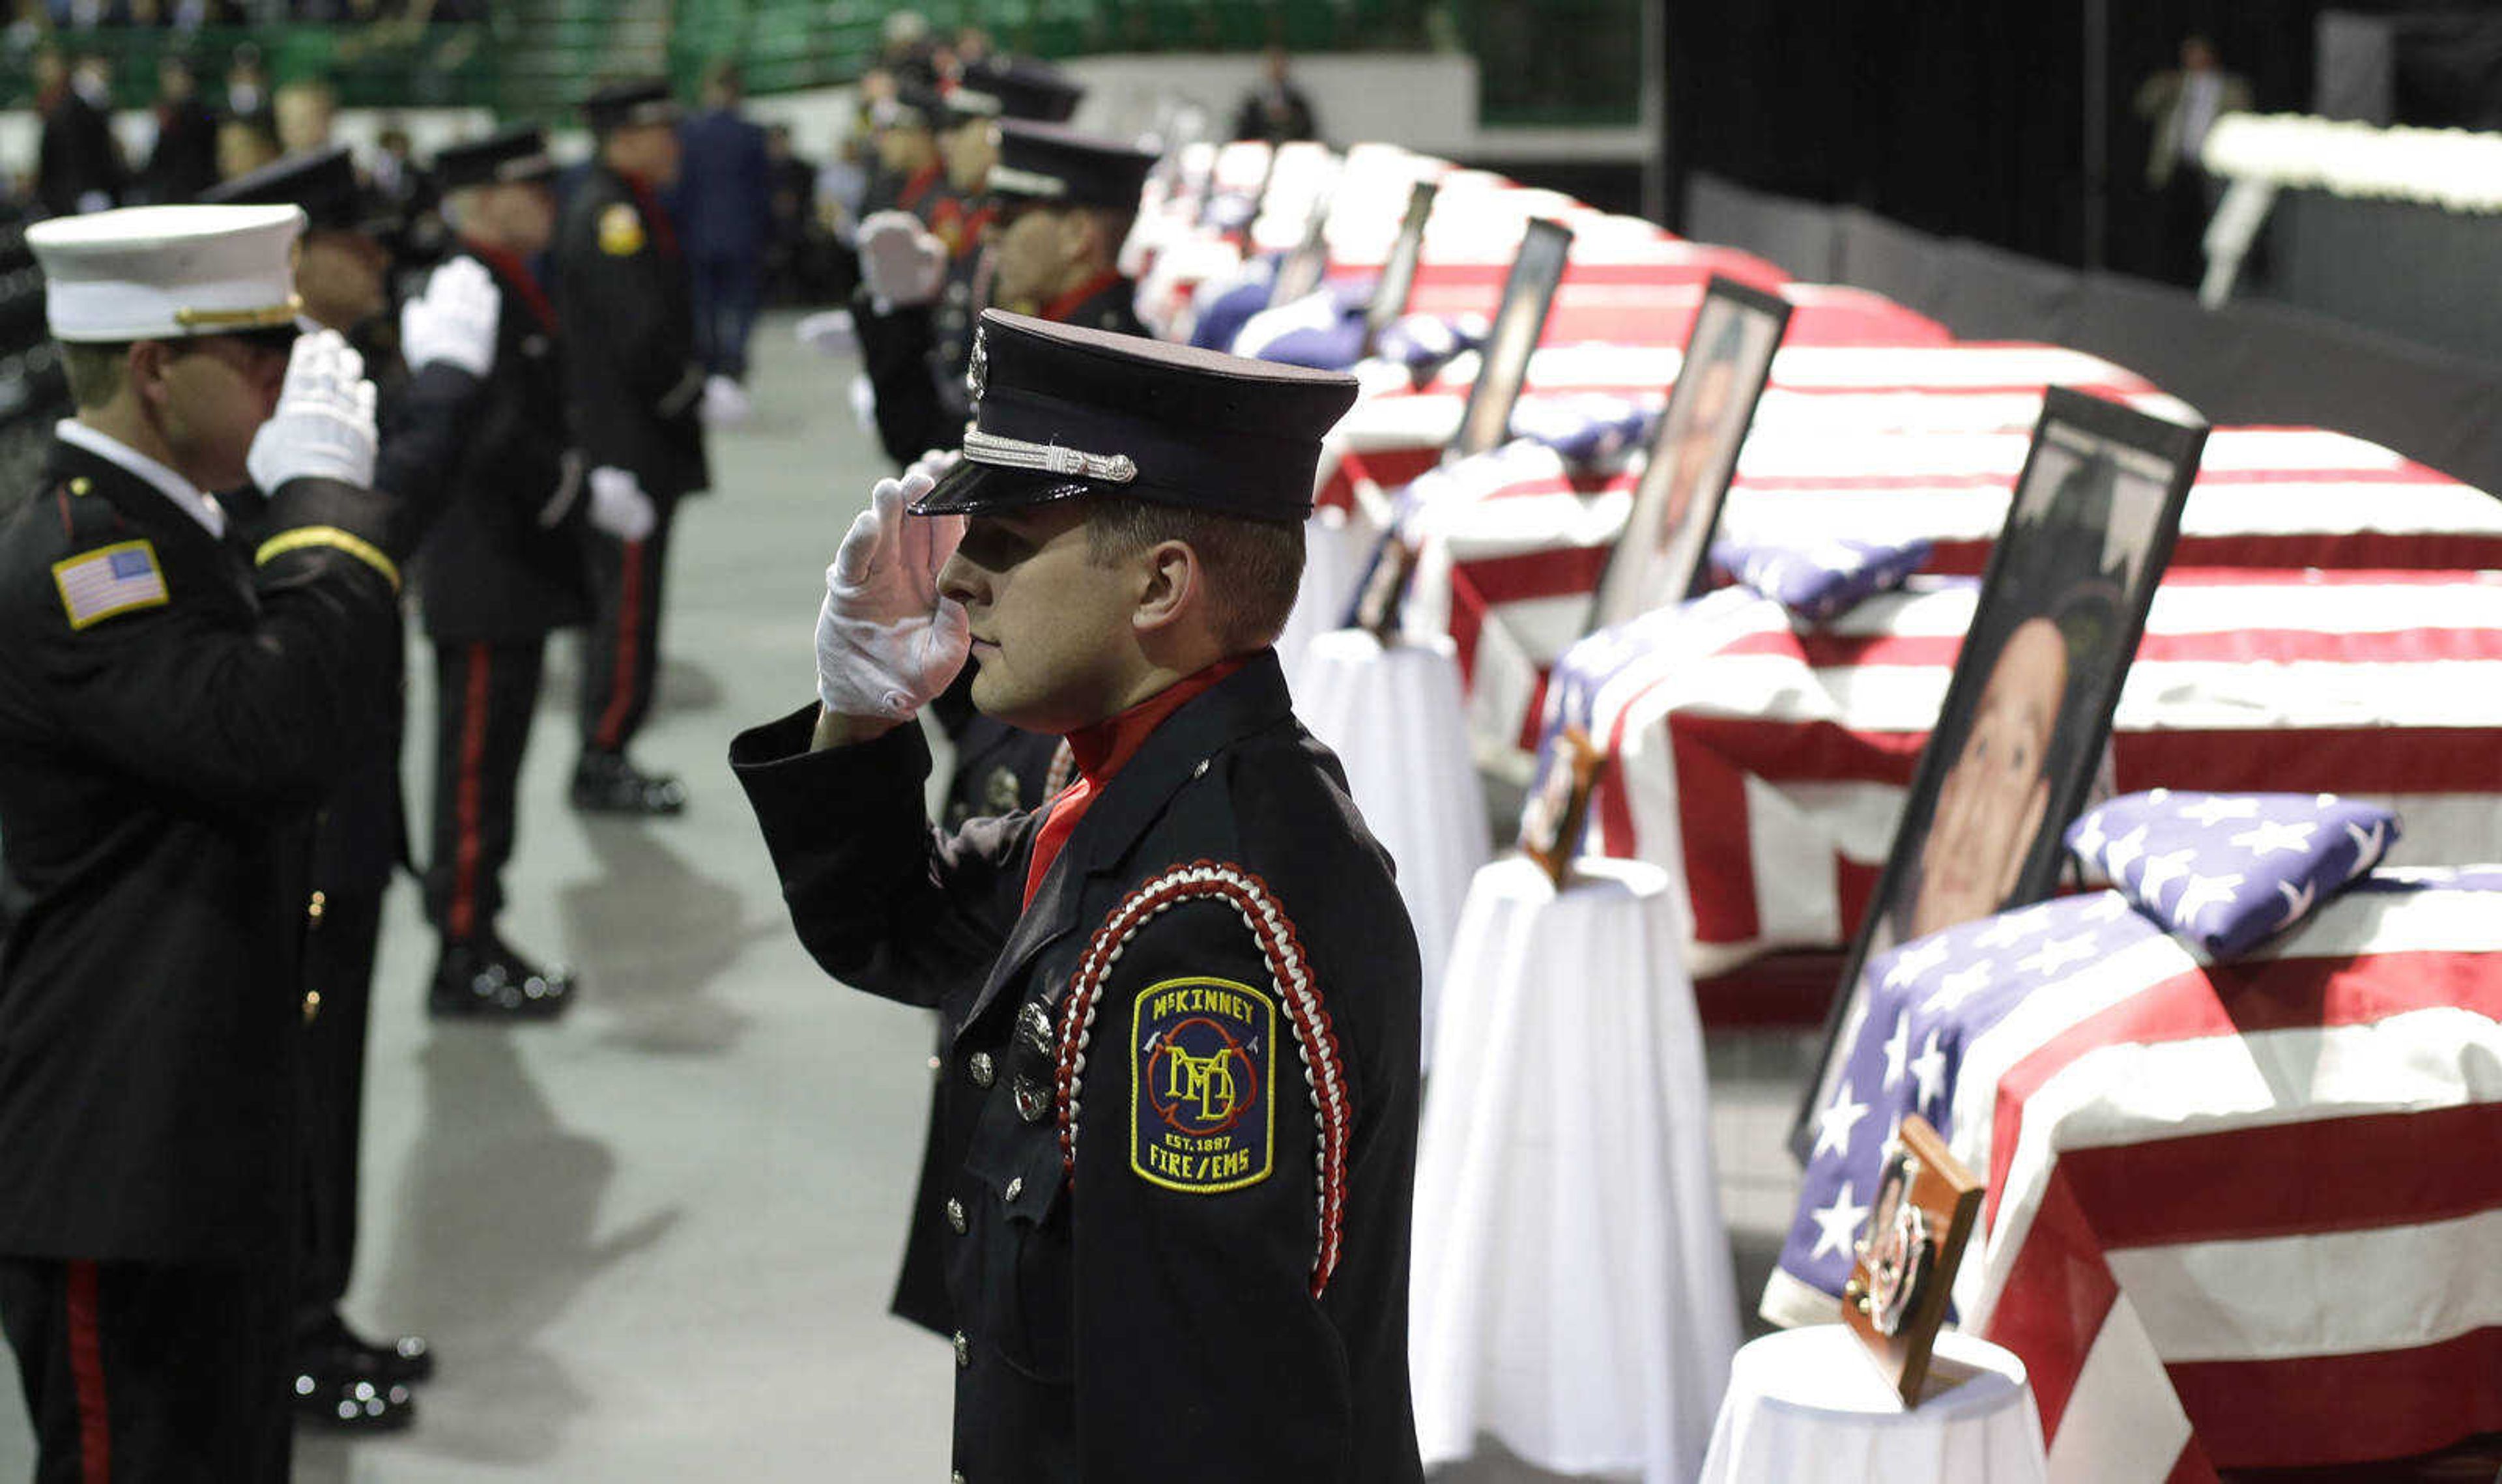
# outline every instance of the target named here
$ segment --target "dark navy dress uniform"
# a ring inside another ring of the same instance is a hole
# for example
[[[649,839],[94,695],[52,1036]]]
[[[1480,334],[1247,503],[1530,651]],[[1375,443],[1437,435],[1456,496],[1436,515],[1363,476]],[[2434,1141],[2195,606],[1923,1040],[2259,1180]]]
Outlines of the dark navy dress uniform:
[[[0,951],[0,1302],[51,1468],[81,1457],[82,1425],[104,1428],[116,1463],[132,1478],[283,1479],[287,1455],[287,1344],[303,1175],[298,1136],[309,998],[303,990],[314,811],[345,773],[374,754],[395,715],[396,578],[389,499],[323,481],[300,478],[276,492],[257,553],[220,537],[121,463],[66,441],[55,445],[40,491],[0,526],[0,818],[6,819],[14,923]],[[70,573],[109,594],[100,608],[75,600]]]
[[[588,467],[615,466],[634,473],[654,506],[656,525],[643,540],[629,542],[589,531],[594,616],[585,643],[580,723],[585,753],[612,756],[623,753],[648,715],[657,669],[667,549],[677,501],[709,487],[709,474],[699,409],[706,373],[698,353],[689,270],[671,222],[651,187],[594,160],[563,209],[553,250],[574,430]],[[667,106],[665,86],[655,83],[603,88],[586,107],[595,132]]]
[[[416,578],[424,630],[434,649],[437,705],[426,913],[450,948],[489,941],[503,901],[501,873],[514,848],[519,775],[539,693],[547,635],[588,622],[592,606],[584,544],[584,464],[571,431],[560,329],[555,306],[525,263],[496,248],[460,240],[452,255],[473,259],[492,277],[501,296],[495,358],[474,425],[455,469],[448,510],[419,555]],[[541,131],[519,126],[471,145],[445,150],[437,163],[450,190],[493,182],[545,179],[549,173]]]
[[[1409,1224],[1418,1097],[1418,960],[1386,856],[1364,828],[1335,759],[1297,723],[1274,652],[1264,650],[1201,673],[1133,713],[1074,736],[1081,767],[1113,764],[1072,829],[1032,811],[934,830],[919,805],[930,758],[920,728],[903,725],[869,742],[810,752],[815,706],[739,736],[730,759],[759,817],[803,947],[837,979],[943,1015],[944,1265],[956,1327],[955,1472],[961,1479],[1393,1484],[1421,1479],[1405,1366]],[[1117,351],[1060,332],[1085,354],[1031,355],[1015,409],[985,399],[982,425],[1022,446],[1137,453],[1135,480],[1115,486],[960,464],[921,509],[967,509],[1110,489],[1223,510],[1306,511],[1319,432],[1352,400],[1347,380],[1154,346]],[[1259,428],[1268,458],[1244,460],[1254,442],[1208,427],[1229,413]],[[1034,320],[994,315],[984,324],[1039,340]],[[1072,393],[1114,355],[1129,363]],[[996,377],[1011,362],[993,339]]]

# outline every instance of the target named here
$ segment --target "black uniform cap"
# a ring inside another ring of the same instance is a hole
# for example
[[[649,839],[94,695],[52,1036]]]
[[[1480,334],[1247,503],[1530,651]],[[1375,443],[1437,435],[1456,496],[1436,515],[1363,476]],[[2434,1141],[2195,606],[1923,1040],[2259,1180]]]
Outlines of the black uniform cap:
[[[480,186],[552,179],[557,167],[547,149],[544,132],[537,125],[520,124],[505,127],[480,139],[449,146],[437,152],[433,167],[439,186],[446,192]]]
[[[934,84],[907,82],[898,84],[890,109],[880,120],[884,125],[921,128],[934,130],[951,126],[958,119],[944,97]]]
[[[1146,179],[1158,162],[1158,155],[1122,142],[1081,133],[1060,125],[1010,119],[1001,122],[997,156],[987,186],[994,197],[1056,204],[1105,207],[1130,212],[1137,210]]]
[[[592,90],[582,104],[585,119],[594,135],[603,135],[621,127],[645,124],[675,124],[681,113],[665,80],[646,78],[610,83]]]
[[[208,187],[196,198],[203,204],[256,205],[295,205],[304,210],[310,230],[340,230],[386,234],[400,226],[399,215],[368,193],[358,179],[348,147],[336,145],[286,156]]]
[[[1353,405],[1358,388],[1354,378],[1049,321],[993,309],[981,315],[967,376],[978,400],[961,458],[913,508],[917,514],[986,513],[1089,494],[1111,494],[1234,517],[1300,523],[1309,516],[1322,437]]]
[[[986,61],[965,69],[949,98],[949,106],[959,117],[983,117],[1065,124],[1086,93],[1085,86],[1046,64],[1016,59]]]

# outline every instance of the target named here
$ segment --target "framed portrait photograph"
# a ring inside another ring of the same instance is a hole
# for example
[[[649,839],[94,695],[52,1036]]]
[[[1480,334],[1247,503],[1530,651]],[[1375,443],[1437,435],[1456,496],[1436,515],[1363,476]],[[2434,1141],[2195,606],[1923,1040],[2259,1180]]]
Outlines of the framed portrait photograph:
[[[1710,279],[1688,336],[1680,370],[1653,432],[1643,474],[1635,490],[1631,511],[1595,591],[1583,631],[1594,632],[1696,595],[1707,583],[1708,553],[1737,461],[1793,310],[1784,298],[1715,276]]]
[[[2051,388],[2014,489],[2010,515],[1991,556],[1938,721],[1922,752],[1885,864],[1850,949],[1826,1025],[1823,1052],[1792,1130],[1792,1148],[1804,1157],[1815,1112],[1826,1106],[1865,1015],[1867,963],[1899,944],[2049,896],[2060,876],[2063,829],[2083,805],[2107,741],[2115,705],[2173,545],[2208,430],[2168,422],[2067,388]]]
[[[1420,180],[1413,185],[1402,225],[1391,249],[1366,315],[1363,355],[1373,355],[1382,331],[1406,313],[1421,256],[1422,241],[1433,211],[1438,188],[1434,181]]]
[[[1541,219],[1531,220],[1505,284],[1457,433],[1445,454],[1445,460],[1485,453],[1507,442],[1509,419],[1524,383],[1528,361],[1539,340],[1569,255],[1573,234],[1559,222]]]

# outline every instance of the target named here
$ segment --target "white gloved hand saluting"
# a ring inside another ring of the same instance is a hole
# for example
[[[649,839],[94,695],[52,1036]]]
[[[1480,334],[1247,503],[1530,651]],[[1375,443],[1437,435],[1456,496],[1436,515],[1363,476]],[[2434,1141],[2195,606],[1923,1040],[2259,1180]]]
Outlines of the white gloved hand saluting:
[[[403,306],[400,323],[402,356],[413,370],[437,361],[449,361],[482,380],[490,374],[494,362],[501,295],[489,270],[473,258],[456,258],[433,270],[423,292]]]
[[[828,590],[816,630],[818,688],[821,704],[831,715],[897,722],[909,720],[954,679],[968,654],[967,615],[962,604],[939,593],[936,577],[964,533],[962,516],[913,517],[905,509],[933,486],[934,478],[922,464],[901,477],[875,484],[869,508],[855,520],[828,572]]]
[[[862,278],[880,313],[930,303],[943,281],[948,257],[945,244],[925,229],[919,219],[902,211],[884,211],[872,215],[862,223],[857,241]]]
[[[594,528],[625,541],[639,541],[649,536],[658,520],[653,501],[640,486],[638,477],[629,470],[611,466],[593,467],[589,476],[590,504],[586,519]]]
[[[247,471],[256,488],[271,494],[296,477],[329,478],[360,489],[371,489],[378,443],[374,385],[363,378],[362,359],[335,330],[321,329],[296,338],[274,414],[258,430],[247,455]]]

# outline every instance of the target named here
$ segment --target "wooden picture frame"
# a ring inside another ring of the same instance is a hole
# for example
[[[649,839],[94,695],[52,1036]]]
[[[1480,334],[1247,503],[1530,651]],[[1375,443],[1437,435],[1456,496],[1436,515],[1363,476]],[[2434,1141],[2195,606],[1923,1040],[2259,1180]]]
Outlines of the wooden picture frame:
[[[1916,1113],[1905,1116],[1888,1144],[1866,1235],[1855,1244],[1853,1268],[1841,1301],[1842,1317],[1910,1409],[1918,1405],[1929,1393],[1934,1343],[1947,1317],[1952,1285],[1978,1218],[1983,1184],[1953,1156],[1937,1130]]]

